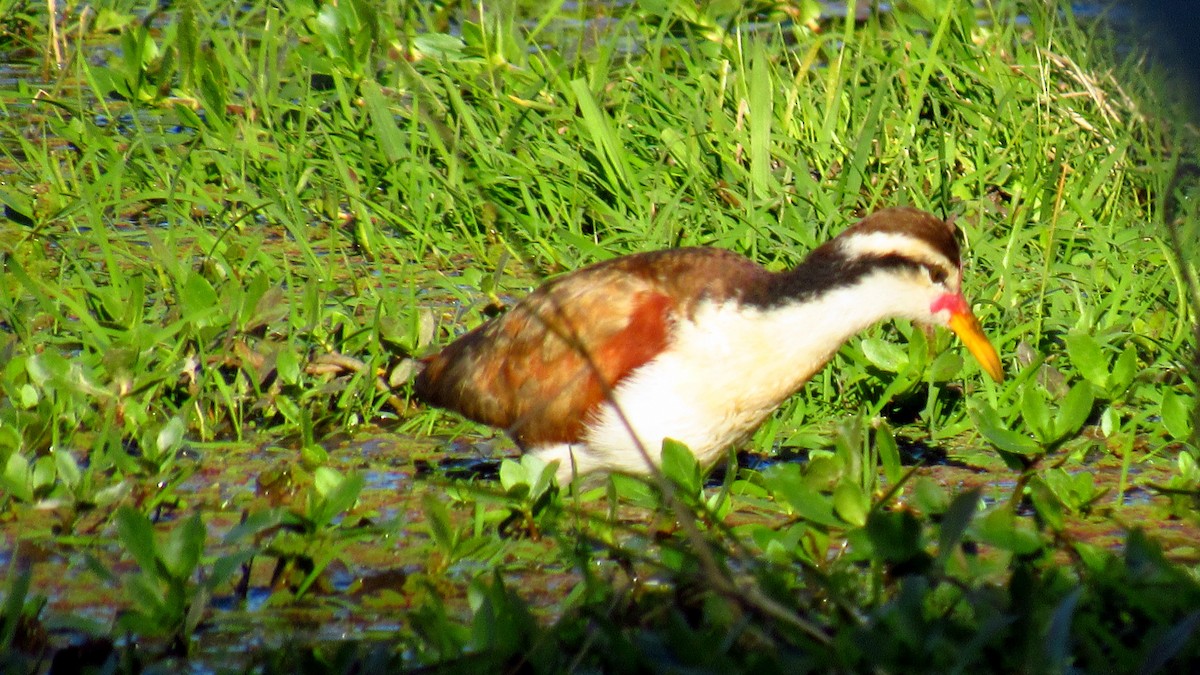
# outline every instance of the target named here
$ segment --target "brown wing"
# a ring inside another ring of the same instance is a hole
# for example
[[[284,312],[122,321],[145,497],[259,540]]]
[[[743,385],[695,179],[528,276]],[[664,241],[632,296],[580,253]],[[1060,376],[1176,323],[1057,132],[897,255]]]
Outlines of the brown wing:
[[[749,280],[768,275],[764,270],[741,256],[717,249],[679,249],[624,257],[597,264],[555,279],[538,289],[504,315],[473,330],[428,359],[413,385],[418,396],[428,403],[456,411],[473,420],[506,429],[521,446],[579,441],[587,416],[620,380],[665,349],[677,317],[689,315],[701,296],[719,300],[737,295]]]

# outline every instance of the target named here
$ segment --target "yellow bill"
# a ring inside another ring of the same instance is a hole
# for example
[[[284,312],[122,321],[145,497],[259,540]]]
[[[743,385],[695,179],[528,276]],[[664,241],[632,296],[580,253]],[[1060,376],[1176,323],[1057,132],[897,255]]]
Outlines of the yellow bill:
[[[978,320],[969,309],[952,311],[949,321],[949,328],[956,333],[987,374],[996,382],[1002,382],[1004,375],[1001,362],[995,349],[983,332]]]

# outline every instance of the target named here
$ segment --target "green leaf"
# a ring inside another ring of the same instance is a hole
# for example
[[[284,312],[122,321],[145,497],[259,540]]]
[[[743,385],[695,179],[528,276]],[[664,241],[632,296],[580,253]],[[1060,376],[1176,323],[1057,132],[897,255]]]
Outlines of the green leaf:
[[[643,508],[654,509],[660,505],[659,493],[645,481],[640,479],[617,473],[609,474],[608,481],[610,495],[613,501],[622,500],[627,501],[632,505]]]
[[[833,527],[841,527],[845,522],[834,516],[831,500],[823,495],[815,488],[806,482],[795,465],[777,465],[763,475],[766,484],[776,500],[786,503],[800,517],[817,524]]]
[[[929,515],[943,514],[950,508],[951,500],[945,488],[927,476],[922,476],[917,478],[912,487],[912,501],[922,513]]]
[[[1094,406],[1093,387],[1086,381],[1080,381],[1073,386],[1064,398],[1056,417],[1054,440],[1059,441],[1074,435],[1079,431],[1090,416]]]
[[[871,364],[886,372],[898,373],[907,369],[909,364],[909,358],[904,349],[897,345],[879,338],[867,338],[862,340],[860,344],[864,355]]]
[[[79,466],[74,457],[70,452],[57,448],[53,452],[58,477],[67,487],[72,489],[78,485],[82,475]]]
[[[963,369],[964,361],[959,353],[952,351],[945,351],[938,355],[929,366],[929,377],[932,382],[944,382],[953,379]]]
[[[397,124],[393,113],[378,84],[374,80],[366,79],[360,84],[360,90],[375,133],[376,143],[382,150],[386,159],[390,163],[400,162],[408,156],[407,147],[407,138]]]
[[[156,447],[160,456],[176,451],[181,444],[186,428],[186,426],[182,418],[175,416],[170,419],[160,430],[156,438]]]
[[[117,623],[122,629],[145,635],[161,635],[171,630],[171,618],[163,587],[157,577],[145,572],[126,576],[123,583],[126,594],[132,602],[135,610],[120,614]]]
[[[1042,444],[1052,443],[1055,437],[1047,398],[1038,385],[1032,381],[1026,381],[1023,387],[1020,404],[1022,417],[1027,426],[1032,430]]]
[[[1195,403],[1195,399],[1178,393],[1172,390],[1168,389],[1163,391],[1160,412],[1164,427],[1170,436],[1177,440],[1186,440],[1190,438],[1192,433],[1192,423],[1191,416]]]
[[[206,533],[205,527],[198,512],[171,531],[165,539],[160,549],[160,558],[174,580],[185,580],[196,570],[203,552]]]
[[[856,527],[863,527],[866,523],[870,505],[869,498],[863,491],[862,487],[848,480],[838,484],[833,493],[833,504],[835,512],[844,521]]]
[[[682,443],[673,439],[668,438],[663,440],[662,449],[662,470],[665,476],[677,485],[688,495],[697,495],[702,488],[700,466],[688,447]]]
[[[289,345],[284,345],[280,349],[276,357],[276,369],[281,380],[286,384],[294,385],[300,383],[301,371],[300,359],[296,351]]]
[[[333,491],[343,480],[343,476],[337,470],[330,467],[320,467],[313,472],[313,483],[317,493],[323,497]]]
[[[1129,346],[1120,355],[1113,366],[1108,383],[1108,394],[1110,398],[1116,398],[1120,396],[1128,389],[1137,373],[1137,355],[1136,350],[1133,346]]]
[[[118,536],[123,546],[133,557],[145,574],[154,578],[158,578],[157,553],[153,527],[145,515],[130,507],[124,506],[118,509],[115,517],[117,522]]]
[[[37,224],[33,202],[23,194],[0,188],[0,205],[4,205],[3,216],[26,227],[33,227]]]
[[[944,512],[939,528],[939,547],[938,560],[940,565],[944,565],[949,556],[957,547],[968,527],[978,512],[979,504],[981,500],[981,488],[974,488],[958,495],[954,498]]]
[[[998,417],[992,409],[984,404],[973,404],[971,414],[981,434],[991,443],[1002,451],[1015,454],[1029,456],[1040,454],[1042,450],[1040,445],[1028,437],[1015,431],[999,426]]]
[[[193,272],[189,275],[183,287],[180,291],[180,305],[183,311],[182,318],[201,327],[208,325],[210,317],[219,312],[221,308],[218,303],[219,299],[214,287],[201,274]]]
[[[499,476],[502,488],[507,493],[512,493],[515,488],[522,487],[528,488],[530,481],[525,467],[522,463],[515,460],[505,458],[501,463],[499,471]]]
[[[442,500],[436,495],[430,492],[425,494],[423,499],[426,517],[426,523],[432,537],[440,552],[447,556],[453,553],[457,547],[458,539],[458,534],[451,524],[449,512]]]
[[[462,59],[466,55],[464,42],[461,38],[445,33],[420,33],[412,39],[412,47],[422,55],[432,59],[453,61]]]
[[[26,502],[33,502],[33,488],[28,460],[22,454],[14,452],[8,458],[6,462],[3,477],[4,487],[15,497]]]
[[[1105,356],[1101,344],[1092,336],[1080,333],[1071,333],[1064,338],[1068,354],[1074,366],[1085,379],[1101,389],[1105,389],[1109,379],[1108,360]]]
[[[223,543],[227,545],[236,544],[247,538],[251,538],[277,527],[283,522],[285,510],[281,508],[272,508],[260,511],[251,511],[242,521],[227,532],[223,539]]]
[[[42,490],[52,487],[54,484],[57,476],[56,469],[56,459],[50,456],[43,455],[34,461],[30,475],[36,498]]]
[[[884,471],[884,475],[890,485],[895,485],[900,481],[902,476],[901,460],[897,444],[892,431],[886,421],[881,421],[874,434],[875,447]]]
[[[335,516],[351,509],[357,501],[365,484],[365,479],[362,474],[350,473],[337,483],[325,496],[326,507],[328,511],[330,521]]]
[[[531,479],[530,497],[536,499],[548,490],[555,479],[557,471],[555,467],[550,466],[543,458],[535,454],[526,454],[521,457],[521,462],[525,469],[526,476]]]
[[[53,386],[66,380],[70,370],[70,363],[58,353],[53,351],[45,351],[29,357],[25,363],[27,373],[34,384],[42,387]]]
[[[1101,432],[1105,437],[1109,437],[1120,428],[1121,421],[1121,417],[1116,407],[1110,405],[1105,408],[1100,417],[1100,425]]]
[[[30,589],[33,570],[33,566],[10,565],[6,582],[6,595],[0,613],[0,653],[8,653],[21,622],[20,618]]]
[[[1034,507],[1039,515],[1051,530],[1058,532],[1062,531],[1064,524],[1064,501],[1061,495],[1057,493],[1051,485],[1051,481],[1047,478],[1035,476],[1029,481],[1029,495]],[[1052,471],[1046,472],[1046,476],[1052,475]]]
[[[242,566],[250,563],[258,552],[254,549],[243,549],[228,555],[218,557],[213,563],[211,571],[204,580],[204,584],[211,591],[229,583]]]
[[[1016,518],[1007,508],[996,508],[974,521],[973,534],[981,542],[1020,555],[1027,555],[1038,551],[1042,546],[1041,539],[1031,522]]]
[[[20,407],[28,410],[33,408],[38,404],[41,399],[37,389],[27,383],[18,388],[18,392],[14,398]]]

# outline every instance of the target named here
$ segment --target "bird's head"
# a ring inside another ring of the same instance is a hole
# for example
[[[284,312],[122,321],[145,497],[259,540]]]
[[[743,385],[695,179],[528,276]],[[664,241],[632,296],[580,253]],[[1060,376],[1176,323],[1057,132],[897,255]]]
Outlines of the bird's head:
[[[827,244],[829,255],[847,267],[858,270],[860,275],[886,275],[893,315],[925,323],[946,326],[957,334],[985,371],[996,381],[1003,380],[1003,370],[997,352],[986,337],[962,292],[961,251],[954,226],[925,212],[909,208],[891,208],[874,213],[842,233]]]

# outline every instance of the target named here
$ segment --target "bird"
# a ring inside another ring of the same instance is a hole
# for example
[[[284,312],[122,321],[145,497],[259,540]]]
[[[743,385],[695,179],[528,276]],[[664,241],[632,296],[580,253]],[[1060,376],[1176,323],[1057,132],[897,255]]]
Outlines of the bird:
[[[901,318],[951,329],[994,381],[1003,381],[1002,362],[963,295],[961,254],[955,225],[910,206],[877,210],[809,253],[794,269],[774,273],[736,252],[710,247],[675,248],[614,257],[553,278],[500,314],[423,359],[412,386],[416,399],[506,431],[522,451],[559,464],[555,473],[560,486],[593,471],[648,475],[660,466],[663,441],[670,438],[687,446],[702,466],[712,466],[733,447],[746,440],[769,415],[822,369],[849,338],[884,319]]]

